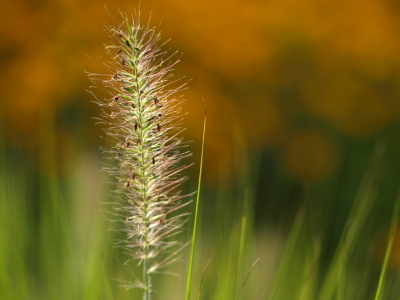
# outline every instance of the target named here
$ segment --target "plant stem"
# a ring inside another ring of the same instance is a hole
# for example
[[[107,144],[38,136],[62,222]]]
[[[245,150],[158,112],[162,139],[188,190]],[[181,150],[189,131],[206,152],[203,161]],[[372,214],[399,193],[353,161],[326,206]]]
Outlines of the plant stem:
[[[376,300],[380,300],[383,288],[385,275],[390,256],[394,240],[394,233],[395,235],[397,229],[398,221],[400,206],[400,189],[399,191],[396,200],[394,208],[391,222],[390,233],[388,244],[386,249],[384,261],[382,267],[378,285],[375,297],[374,299]]]
[[[140,161],[143,181],[143,196],[142,194],[143,208],[144,231],[143,235],[144,243],[143,251],[144,253],[143,266],[143,280],[145,287],[143,296],[143,300],[151,300],[151,277],[149,271],[149,246],[148,235],[149,221],[147,217],[148,211],[148,201],[147,197],[148,185],[146,174],[146,167],[147,169],[145,150],[143,146],[140,146],[140,150],[141,154],[140,156],[141,162]],[[143,110],[141,102],[141,98],[139,94],[138,99],[138,114],[139,124],[143,125]],[[143,140],[143,126],[140,126],[139,133],[140,140],[144,141]],[[139,89],[139,84],[136,76],[137,91]]]
[[[201,187],[202,169],[203,164],[204,148],[205,139],[206,123],[206,113],[205,111],[204,122],[203,130],[202,145],[201,156],[200,165],[199,176],[197,194],[196,201],[196,205],[194,219],[192,241],[190,259],[188,273],[186,292],[186,296],[185,299],[188,300],[190,299],[191,285],[192,271],[193,269],[194,253],[197,228],[198,211],[199,205],[200,191]]]
[[[240,284],[243,266],[244,254],[244,249],[246,230],[246,223],[247,217],[246,213],[247,211],[248,193],[248,189],[245,190],[245,195],[243,208],[242,217],[241,229],[240,240],[239,250],[238,265],[237,277],[236,286],[236,297],[234,298],[238,299],[239,298],[239,294]]]

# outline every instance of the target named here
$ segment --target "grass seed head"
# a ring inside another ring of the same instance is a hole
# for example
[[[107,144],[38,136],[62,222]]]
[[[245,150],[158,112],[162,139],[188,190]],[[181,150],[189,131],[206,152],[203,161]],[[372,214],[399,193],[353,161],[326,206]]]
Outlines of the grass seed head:
[[[179,164],[184,157],[190,156],[190,152],[178,152],[184,146],[179,135],[182,132],[180,106],[183,100],[178,95],[186,83],[174,88],[178,80],[173,78],[172,71],[178,60],[160,48],[160,34],[153,28],[141,24],[138,18],[131,22],[124,16],[124,22],[116,27],[106,27],[113,44],[105,48],[111,59],[104,63],[110,73],[105,75],[89,74],[90,78],[109,95],[101,99],[96,97],[96,101],[102,108],[102,121],[106,125],[105,132],[114,145],[107,154],[115,160],[115,164],[104,168],[108,173],[117,178],[119,185],[113,195],[116,200],[115,214],[121,217],[123,226],[118,229],[126,233],[124,238],[117,243],[126,249],[130,260],[135,259],[144,265],[142,280],[137,279],[137,285],[151,291],[150,275],[176,259],[171,253],[176,253],[172,249],[177,243],[173,236],[180,231],[186,220],[183,214],[177,215],[176,211],[189,202],[182,202],[183,197],[177,189],[185,179],[179,173],[187,167]]]

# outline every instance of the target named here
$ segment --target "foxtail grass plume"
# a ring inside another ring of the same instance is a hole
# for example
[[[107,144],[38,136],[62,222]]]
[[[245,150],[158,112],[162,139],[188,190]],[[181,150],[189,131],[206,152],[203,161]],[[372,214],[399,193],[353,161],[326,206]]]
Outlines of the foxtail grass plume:
[[[180,105],[184,100],[176,94],[186,85],[177,83],[181,79],[174,79],[171,71],[179,60],[175,58],[176,52],[171,55],[161,50],[160,35],[155,28],[141,25],[139,13],[137,18],[131,22],[124,16],[124,21],[121,25],[106,27],[113,43],[105,48],[111,59],[104,63],[110,74],[88,74],[96,86],[106,92],[107,96],[101,99],[97,96],[95,102],[102,107],[102,115],[100,123],[104,124],[108,140],[114,145],[106,153],[114,162],[104,168],[107,172],[118,180],[118,188],[111,194],[115,200],[113,213],[118,217],[118,230],[124,234],[124,238],[118,241],[116,245],[123,247],[129,257],[127,263],[134,259],[142,268],[142,274],[135,277],[132,283],[124,285],[128,288],[139,287],[144,289],[143,299],[150,300],[152,288],[151,279],[153,273],[157,273],[164,267],[177,259],[177,253],[182,246],[174,239],[182,229],[185,222],[187,213],[175,212],[189,203],[182,200],[189,195],[181,195],[177,189],[186,178],[181,176],[180,172],[189,166],[180,165],[180,161],[192,154],[180,151],[185,145],[179,135],[185,129],[181,127],[182,114]]]

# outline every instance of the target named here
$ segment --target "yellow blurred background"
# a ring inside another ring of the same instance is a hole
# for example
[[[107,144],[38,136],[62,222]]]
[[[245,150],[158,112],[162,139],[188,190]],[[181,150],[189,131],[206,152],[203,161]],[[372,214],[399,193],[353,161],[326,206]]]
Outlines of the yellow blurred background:
[[[230,174],[237,143],[246,143],[249,153],[267,148],[281,150],[282,165],[288,173],[299,179],[321,178],[333,171],[340,157],[335,139],[317,126],[308,126],[308,121],[321,123],[341,134],[352,136],[370,136],[398,122],[400,115],[400,29],[400,5],[395,1],[319,1],[313,0],[253,1],[243,0],[229,1],[147,0],[140,3],[142,18],[146,22],[151,15],[151,24],[159,27],[165,40],[172,38],[166,47],[183,52],[182,61],[175,72],[193,79],[184,93],[187,100],[184,109],[190,113],[186,121],[188,139],[200,140],[204,98],[207,106],[209,121],[207,141],[208,165]],[[86,90],[90,84],[84,72],[102,72],[101,61],[108,38],[103,28],[114,21],[109,14],[119,20],[119,10],[132,13],[139,8],[139,1],[89,1],[3,0],[0,5],[1,26],[0,72],[2,105],[1,111],[6,120],[8,137],[15,143],[34,148],[37,143],[38,129],[45,115],[53,118],[60,136],[69,134],[68,126],[62,118],[64,112],[84,111],[84,123],[79,124],[93,140],[91,145],[96,145],[101,130],[87,120],[99,113]],[[299,125],[298,120],[306,120],[305,124]]]

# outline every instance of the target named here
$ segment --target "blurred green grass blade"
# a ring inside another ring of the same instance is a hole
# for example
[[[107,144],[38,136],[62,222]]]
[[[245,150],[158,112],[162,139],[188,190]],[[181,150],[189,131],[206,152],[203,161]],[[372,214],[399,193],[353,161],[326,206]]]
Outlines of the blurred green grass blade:
[[[382,299],[382,295],[383,291],[385,275],[386,273],[387,267],[391,253],[394,241],[395,234],[397,229],[399,213],[400,209],[400,188],[399,190],[396,199],[392,217],[391,222],[389,239],[385,254],[384,260],[381,271],[380,275],[377,289],[376,294],[374,300],[378,300]]]
[[[199,286],[198,295],[198,300],[200,300],[201,294],[201,290],[203,283],[204,277],[207,269],[211,261],[211,257],[206,264],[203,270]]]
[[[245,286],[248,279],[254,267],[260,259],[259,257],[253,264],[248,272],[248,273],[241,287],[240,293],[239,294],[237,300],[240,300],[241,297]]]
[[[315,298],[316,285],[319,265],[319,261],[321,252],[321,247],[320,242],[314,241],[314,246],[312,250],[307,252],[306,260],[306,264],[304,272],[304,281],[300,289],[299,300],[310,300]]]
[[[385,151],[385,147],[383,143],[378,142],[371,157],[370,162],[365,172],[348,219],[344,231],[333,259],[322,285],[319,300],[331,300],[339,286],[342,289],[346,283],[343,278],[344,271],[348,262],[348,256],[353,250],[358,237],[374,204],[379,189],[382,172],[382,162]]]
[[[36,298],[35,282],[32,278],[27,276],[31,270],[27,264],[27,256],[28,240],[34,240],[33,235],[28,231],[31,227],[29,223],[29,209],[26,202],[27,194],[27,186],[26,186],[28,175],[23,171],[24,163],[24,159],[17,159],[6,149],[5,130],[4,120],[0,112],[0,299],[32,299]]]
[[[238,264],[237,276],[236,285],[236,297],[234,298],[238,299],[239,297],[239,292],[242,273],[244,256],[245,239],[246,231],[247,211],[248,195],[248,191],[246,188],[245,193],[242,216],[241,228],[240,239],[239,249]]]
[[[281,288],[287,289],[287,287],[285,279],[286,275],[290,268],[290,263],[291,259],[294,255],[295,247],[298,240],[303,223],[304,219],[305,211],[302,207],[299,211],[294,222],[288,239],[285,245],[285,248],[277,271],[275,275],[269,296],[269,299],[273,300],[277,298],[279,294]]]
[[[190,299],[192,275],[193,270],[194,254],[196,237],[197,229],[197,224],[199,207],[199,203],[201,187],[201,182],[203,165],[204,151],[205,138],[206,126],[206,112],[205,110],[203,129],[202,143],[201,154],[200,165],[198,185],[197,191],[196,204],[194,218],[193,230],[192,239],[191,250],[189,264],[187,282],[186,291],[186,295],[185,299],[188,300]]]

